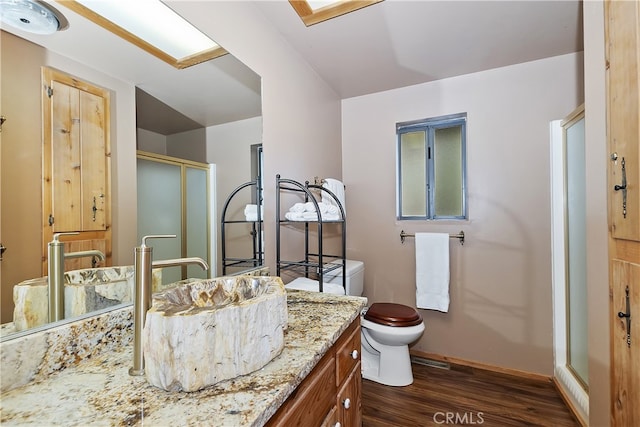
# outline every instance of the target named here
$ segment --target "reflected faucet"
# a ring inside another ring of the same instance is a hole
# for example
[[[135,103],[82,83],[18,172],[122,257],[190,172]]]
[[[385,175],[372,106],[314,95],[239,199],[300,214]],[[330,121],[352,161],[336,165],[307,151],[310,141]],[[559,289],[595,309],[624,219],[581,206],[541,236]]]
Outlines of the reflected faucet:
[[[104,262],[105,254],[98,250],[92,250],[73,252],[64,254],[64,242],[59,242],[59,236],[64,235],[76,235],[80,233],[76,232],[68,232],[66,233],[55,233],[52,241],[48,243],[48,283],[49,305],[49,322],[53,322],[64,319],[64,263],[65,259],[88,257],[94,257],[93,267],[95,264],[95,257]]]
[[[180,266],[192,264],[200,265],[204,271],[209,269],[208,264],[202,259],[198,257],[191,257],[165,260],[153,261],[152,256],[153,248],[146,245],[146,240],[152,238],[175,238],[177,235],[150,235],[142,237],[141,247],[135,247],[134,272],[135,282],[134,305],[134,344],[133,367],[129,369],[130,376],[137,376],[144,375],[143,334],[143,330],[147,312],[151,306],[152,302],[152,268],[159,268]]]

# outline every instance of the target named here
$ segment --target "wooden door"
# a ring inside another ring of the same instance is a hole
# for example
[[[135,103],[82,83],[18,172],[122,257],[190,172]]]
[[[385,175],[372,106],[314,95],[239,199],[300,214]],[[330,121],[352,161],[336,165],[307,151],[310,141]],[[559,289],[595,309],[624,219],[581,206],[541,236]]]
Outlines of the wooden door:
[[[78,233],[74,235],[65,235],[61,240],[65,241],[65,253],[93,249],[101,250],[108,257],[102,265],[110,265],[111,254],[110,165],[110,145],[109,134],[110,120],[108,91],[53,69],[44,67],[42,72],[44,96],[43,94],[43,213],[42,221],[43,233],[43,274],[47,274],[47,244],[52,240],[55,233]],[[65,270],[93,267],[92,258],[75,258],[65,261]]]
[[[607,0],[605,4],[607,79],[607,140],[610,157],[608,171],[609,269],[611,332],[611,386],[612,426],[640,426],[640,191],[640,156],[639,152],[640,128],[640,44],[640,2]]]

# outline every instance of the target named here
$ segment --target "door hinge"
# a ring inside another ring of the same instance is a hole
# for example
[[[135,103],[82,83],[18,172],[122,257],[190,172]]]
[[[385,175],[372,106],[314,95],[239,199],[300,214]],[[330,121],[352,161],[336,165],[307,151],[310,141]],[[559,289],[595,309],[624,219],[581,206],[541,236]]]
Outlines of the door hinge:
[[[53,95],[53,88],[50,86],[46,86],[46,92],[48,97],[51,98]]]
[[[51,227],[54,223],[54,218],[52,214],[50,214],[48,218],[49,227],[50,225]]]

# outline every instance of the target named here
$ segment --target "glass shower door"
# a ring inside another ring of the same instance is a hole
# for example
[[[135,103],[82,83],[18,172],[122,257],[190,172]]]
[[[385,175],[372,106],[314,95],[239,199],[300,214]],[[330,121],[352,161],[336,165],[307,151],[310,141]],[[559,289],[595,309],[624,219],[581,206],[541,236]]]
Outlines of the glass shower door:
[[[147,244],[153,248],[153,259],[157,260],[187,257],[201,257],[211,266],[210,245],[208,170],[206,165],[201,166],[165,156],[157,156],[139,155],[137,161],[138,197],[137,201],[138,213],[138,244],[144,235],[175,234],[176,238],[151,239]],[[163,284],[168,284],[187,278],[209,278],[209,272],[203,270],[198,266],[190,265],[186,267],[176,267],[164,268],[162,272]]]
[[[587,342],[588,338],[587,321],[586,228],[586,182],[584,134],[585,130],[584,113],[564,125],[565,135],[564,147],[565,151],[565,195],[566,205],[565,218],[566,246],[565,250],[567,298],[567,363],[586,388],[588,384],[588,355]]]

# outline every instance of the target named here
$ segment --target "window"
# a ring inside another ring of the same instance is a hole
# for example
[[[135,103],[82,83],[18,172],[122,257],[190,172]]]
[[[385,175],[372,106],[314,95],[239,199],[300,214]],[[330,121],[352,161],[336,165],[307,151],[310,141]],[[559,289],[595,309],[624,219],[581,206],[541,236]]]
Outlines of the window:
[[[420,220],[463,219],[467,218],[466,185],[466,113],[401,123],[396,124],[397,142],[397,218],[401,220]]]

